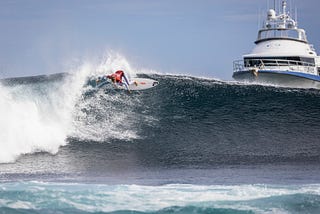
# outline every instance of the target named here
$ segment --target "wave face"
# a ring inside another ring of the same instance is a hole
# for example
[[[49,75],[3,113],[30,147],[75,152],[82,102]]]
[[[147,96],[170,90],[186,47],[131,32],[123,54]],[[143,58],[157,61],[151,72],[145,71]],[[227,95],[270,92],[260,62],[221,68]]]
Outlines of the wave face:
[[[171,164],[202,165],[252,163],[301,162],[308,161],[319,161],[319,148],[318,140],[320,136],[319,129],[320,116],[318,110],[320,103],[318,90],[302,90],[286,88],[269,87],[256,85],[238,85],[196,78],[163,76],[158,78],[161,83],[160,87],[144,101],[154,118],[158,119],[157,125],[150,128],[145,136],[151,142],[156,142],[161,147],[166,147],[170,148],[165,156],[160,153],[154,154],[153,157],[161,158],[165,165]],[[170,154],[172,147],[176,148],[174,152]]]
[[[320,104],[319,98],[320,94],[318,90],[301,90],[260,86],[256,85],[237,85],[214,81],[195,78],[162,76],[157,78],[162,85],[143,101],[153,118],[158,120],[157,124],[143,136],[162,146],[174,143],[184,161],[186,157],[195,157],[190,163],[202,162],[207,163],[236,162],[241,161],[269,161],[291,160],[308,159],[318,161],[319,148],[318,141],[320,135],[318,130],[320,120],[318,108]],[[195,153],[202,154],[196,157]],[[179,156],[174,159],[179,160]]]
[[[0,184],[0,198],[0,210],[4,213],[124,213],[155,213],[159,214],[164,213],[195,213],[199,214],[204,213],[259,213],[318,213],[320,209],[319,185],[285,186],[249,185],[227,186],[218,185],[204,186],[175,184],[159,186],[119,185],[75,184],[51,183],[28,182],[26,183],[10,183]]]

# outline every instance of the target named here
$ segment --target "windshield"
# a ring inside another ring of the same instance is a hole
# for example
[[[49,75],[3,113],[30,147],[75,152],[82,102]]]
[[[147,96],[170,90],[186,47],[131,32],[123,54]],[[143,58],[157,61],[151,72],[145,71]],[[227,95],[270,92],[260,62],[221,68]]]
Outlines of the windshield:
[[[261,40],[277,38],[291,39],[298,40],[306,42],[307,41],[306,38],[304,31],[300,29],[264,29],[259,31],[258,37],[257,41]]]

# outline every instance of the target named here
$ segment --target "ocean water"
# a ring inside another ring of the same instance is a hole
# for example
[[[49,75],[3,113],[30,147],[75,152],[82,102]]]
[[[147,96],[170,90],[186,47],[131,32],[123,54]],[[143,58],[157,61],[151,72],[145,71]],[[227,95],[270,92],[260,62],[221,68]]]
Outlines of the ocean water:
[[[158,80],[160,85],[147,91],[129,93],[115,90],[110,86],[97,90],[86,83],[92,77],[103,72],[88,65],[70,74],[17,78],[1,80],[0,88],[0,213],[194,213],[320,213],[320,91],[315,89],[298,89],[236,83],[186,76],[165,75],[134,72],[127,66],[131,76],[135,75]]]

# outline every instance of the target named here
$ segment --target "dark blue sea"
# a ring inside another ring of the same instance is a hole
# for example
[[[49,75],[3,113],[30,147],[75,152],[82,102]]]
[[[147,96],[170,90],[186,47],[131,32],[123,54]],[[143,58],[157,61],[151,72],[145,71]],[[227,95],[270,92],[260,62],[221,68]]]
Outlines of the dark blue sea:
[[[163,214],[216,213],[220,214],[243,213],[320,213],[320,90],[286,88],[229,82],[186,76],[151,74],[138,74],[139,77],[150,78],[159,81],[159,85],[152,89],[130,93],[108,86],[98,89],[89,84],[91,76],[73,73],[6,79],[0,82],[0,213],[62,213]]]

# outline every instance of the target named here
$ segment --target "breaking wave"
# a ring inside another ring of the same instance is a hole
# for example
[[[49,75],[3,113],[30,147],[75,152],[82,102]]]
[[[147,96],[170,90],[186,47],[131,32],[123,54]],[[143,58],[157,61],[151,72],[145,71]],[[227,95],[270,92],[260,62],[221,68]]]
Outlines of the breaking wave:
[[[89,97],[84,98],[84,94],[92,88],[85,83],[91,78],[110,73],[116,69],[122,69],[127,71],[129,76],[135,75],[133,70],[125,59],[121,55],[108,55],[105,61],[98,65],[84,64],[77,69],[68,73],[51,75],[20,78],[4,79],[0,84],[0,116],[1,120],[0,125],[0,144],[1,148],[0,153],[0,163],[11,162],[15,161],[19,155],[37,152],[48,152],[54,154],[58,151],[59,147],[67,144],[67,137],[74,136],[81,138],[99,140],[104,140],[111,136],[118,136],[121,138],[137,137],[134,131],[126,131],[129,127],[118,128],[128,121],[127,115],[120,112],[115,118],[116,109],[111,106],[106,105],[102,102],[122,102],[121,96],[109,96],[103,92],[99,92]],[[123,107],[132,105],[132,102],[120,103]],[[96,115],[86,114],[84,109],[89,109]],[[100,113],[100,121],[96,121]],[[125,132],[121,134],[118,132]]]
[[[48,152],[54,154],[58,152],[60,147],[66,145],[72,139],[79,142],[91,141],[104,143],[114,139],[129,141],[146,138],[148,142],[157,142],[159,149],[163,145],[174,142],[176,146],[184,144],[191,148],[182,150],[192,163],[203,162],[208,164],[222,162],[237,162],[239,153],[247,161],[289,161],[298,158],[317,161],[319,157],[316,143],[320,136],[319,131],[319,122],[320,91],[313,89],[300,89],[284,88],[256,85],[250,85],[186,76],[164,75],[154,74],[150,71],[133,69],[123,56],[115,54],[107,56],[99,65],[85,64],[69,73],[43,76],[7,79],[1,81],[0,90],[0,163],[13,162],[21,155],[38,152]],[[111,73],[119,69],[125,70],[130,77],[138,76],[157,79],[160,83],[155,89],[129,94],[124,91],[115,91],[112,87],[101,90],[94,89],[88,82],[99,76]],[[170,153],[165,156],[160,153],[157,157],[165,164],[170,160]],[[217,142],[210,144],[211,150],[203,150],[203,146],[211,142]],[[196,151],[203,156],[193,157],[192,152]],[[180,156],[173,154],[175,161],[180,161]],[[286,154],[281,153],[286,146]],[[301,132],[308,133],[302,137]],[[212,156],[209,152],[217,152]],[[229,159],[224,155],[228,154]]]

